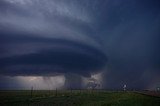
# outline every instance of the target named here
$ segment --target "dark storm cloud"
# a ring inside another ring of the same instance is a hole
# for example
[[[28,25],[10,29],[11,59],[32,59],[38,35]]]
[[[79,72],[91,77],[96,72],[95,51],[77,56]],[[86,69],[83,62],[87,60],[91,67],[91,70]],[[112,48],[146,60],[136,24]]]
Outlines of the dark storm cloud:
[[[159,68],[158,68],[160,63],[156,60],[160,60],[159,55],[160,51],[159,46],[160,33],[159,29],[160,25],[160,14],[159,10],[160,8],[156,5],[160,3],[158,2],[152,1],[148,1],[144,2],[134,0],[136,1],[124,2],[120,2],[116,4],[110,5],[113,8],[110,8],[109,13],[102,18],[108,18],[107,22],[102,22],[101,26],[99,27],[101,31],[100,30],[100,35],[104,35],[105,36],[100,36],[103,41],[103,42],[106,47],[106,51],[108,55],[109,59],[108,64],[108,71],[106,75],[106,80],[107,82],[106,87],[111,88],[122,88],[123,84],[128,84],[128,87],[133,88],[147,88],[150,83],[151,85],[151,81],[156,77],[157,81],[153,82],[158,84],[160,81],[159,77],[160,73]],[[101,28],[105,28],[102,31]],[[149,72],[151,73],[149,74],[145,74]],[[157,86],[159,85],[154,85]]]
[[[16,75],[51,75],[55,72],[63,73],[70,72],[86,75],[88,76],[90,72],[94,71],[99,70],[105,66],[107,61],[105,54],[104,54],[98,50],[92,47],[81,44],[71,41],[55,39],[43,39],[39,38],[39,39],[23,37],[23,39],[21,39],[21,43],[28,42],[29,38],[29,42],[40,43],[42,46],[42,43],[50,45],[54,45],[51,49],[51,47],[47,50],[43,49],[43,51],[38,51],[34,53],[25,54],[23,55],[19,55],[1,58],[0,60],[1,71],[2,69],[1,74]],[[10,40],[10,42],[14,42],[18,40],[18,38],[16,39],[14,38]]]
[[[152,82],[158,84],[160,81],[160,47],[159,49],[160,41],[160,7],[159,9],[160,2],[155,0],[134,0],[130,1],[126,0],[63,0],[52,0],[54,1],[47,0],[43,1],[39,0],[0,0],[0,39],[1,49],[0,53],[1,67],[6,70],[1,70],[1,74],[16,75],[24,73],[29,74],[32,72],[38,75],[36,68],[40,73],[45,74],[44,69],[48,73],[50,69],[58,70],[62,73],[66,71],[79,73],[83,75],[90,73],[93,70],[97,70],[102,68],[106,61],[105,56],[107,54],[108,62],[105,79],[106,83],[106,88],[121,88],[123,84],[127,84],[132,88],[148,88]],[[48,61],[49,57],[59,59],[60,63],[55,60]],[[70,63],[65,63],[69,60],[75,61]],[[40,57],[43,57],[38,61],[35,60]],[[31,58],[34,59],[31,65]],[[19,71],[22,69],[27,69],[24,71]],[[86,71],[79,71],[81,70],[88,70]]]
[[[91,71],[99,70],[105,65],[106,61],[106,57],[98,47],[97,49],[98,42],[97,44],[91,36],[92,31],[88,24],[90,22],[88,14],[80,8],[77,9],[73,4],[78,5],[76,2],[71,2],[65,3],[65,1],[61,2],[57,1],[36,1],[28,0],[30,1],[18,0],[9,1],[7,0],[2,1],[3,6],[1,12],[1,19],[0,23],[1,29],[1,45],[2,51],[1,56],[1,74],[14,75],[52,75],[55,73],[62,73],[71,72],[85,75],[89,75]]]

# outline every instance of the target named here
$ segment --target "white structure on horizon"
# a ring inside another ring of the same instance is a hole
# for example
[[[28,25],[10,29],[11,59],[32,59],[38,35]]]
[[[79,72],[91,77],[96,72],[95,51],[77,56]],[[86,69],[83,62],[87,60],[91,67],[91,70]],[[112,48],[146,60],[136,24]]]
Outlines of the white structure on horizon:
[[[127,85],[125,84],[124,83],[123,90],[126,91],[126,89]]]

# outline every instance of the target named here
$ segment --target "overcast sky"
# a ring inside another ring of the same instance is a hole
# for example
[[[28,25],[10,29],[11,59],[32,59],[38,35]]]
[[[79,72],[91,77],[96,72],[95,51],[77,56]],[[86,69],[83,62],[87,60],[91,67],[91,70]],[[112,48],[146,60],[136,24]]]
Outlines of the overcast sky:
[[[53,88],[66,86],[66,82],[72,86],[83,85],[83,78],[90,78],[96,75],[102,75],[96,78],[102,82],[104,88],[113,89],[120,89],[126,83],[128,88],[139,89],[153,89],[160,85],[160,16],[160,2],[157,0],[0,0],[0,89],[15,89],[28,88],[36,83],[39,88],[45,88],[50,85],[47,83],[52,83]],[[22,85],[22,83],[26,83],[27,87]]]

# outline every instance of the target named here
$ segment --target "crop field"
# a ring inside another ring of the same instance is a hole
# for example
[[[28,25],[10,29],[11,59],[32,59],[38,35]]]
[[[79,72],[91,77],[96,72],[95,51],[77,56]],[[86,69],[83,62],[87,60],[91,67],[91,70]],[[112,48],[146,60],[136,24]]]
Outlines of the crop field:
[[[0,91],[0,106],[160,106],[160,97],[156,96],[152,96],[142,93],[132,92],[126,91],[128,92],[118,91],[113,91],[93,90],[59,90],[61,91],[53,90],[32,90],[34,91],[28,90],[12,90],[8,91]]]

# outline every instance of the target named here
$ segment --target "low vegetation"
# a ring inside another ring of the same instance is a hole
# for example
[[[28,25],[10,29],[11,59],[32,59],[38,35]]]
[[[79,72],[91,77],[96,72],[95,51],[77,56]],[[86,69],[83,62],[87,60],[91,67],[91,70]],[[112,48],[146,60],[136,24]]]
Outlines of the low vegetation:
[[[74,90],[60,91],[56,91],[36,90],[32,91],[26,90],[22,90],[24,91],[0,91],[0,106],[160,106],[160,97],[157,97],[145,95],[139,93],[131,92],[113,92],[98,90],[99,91],[93,90]]]

